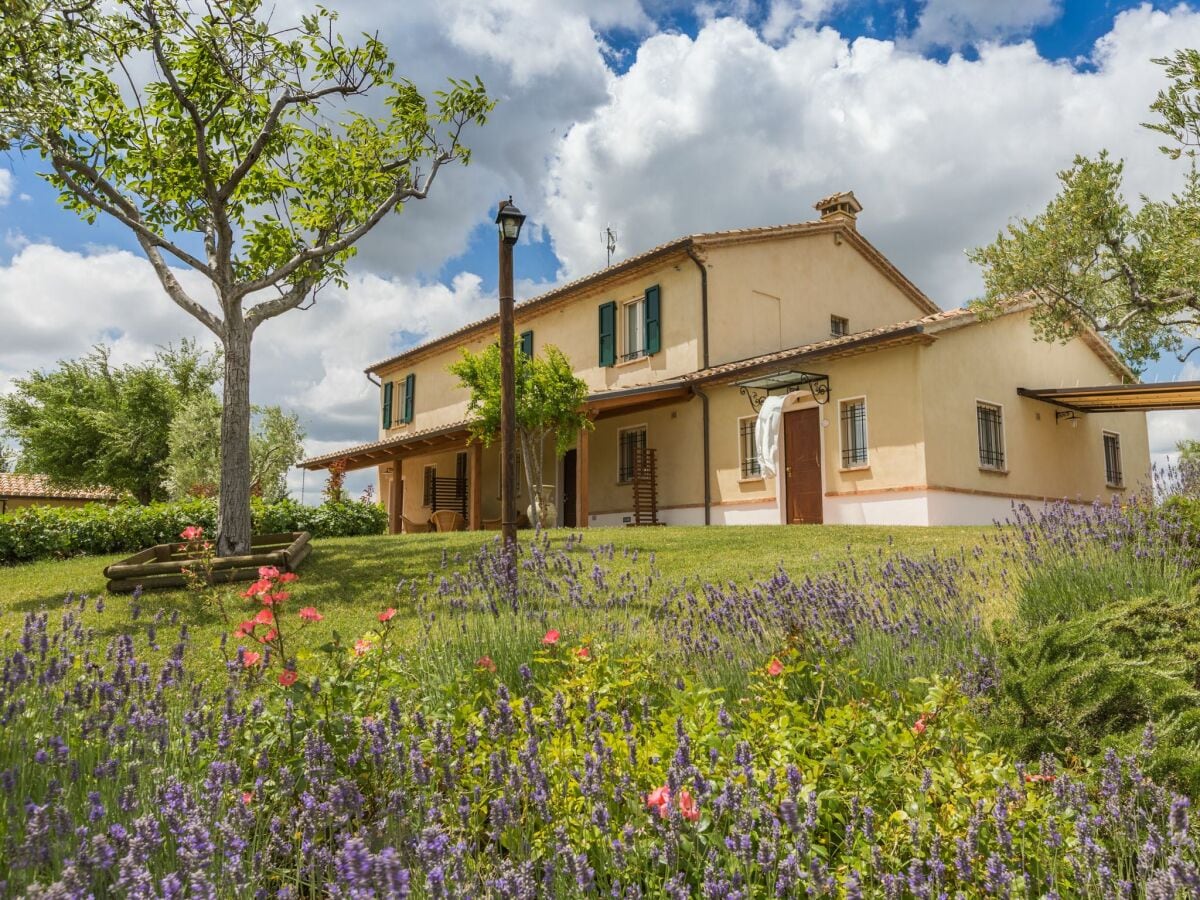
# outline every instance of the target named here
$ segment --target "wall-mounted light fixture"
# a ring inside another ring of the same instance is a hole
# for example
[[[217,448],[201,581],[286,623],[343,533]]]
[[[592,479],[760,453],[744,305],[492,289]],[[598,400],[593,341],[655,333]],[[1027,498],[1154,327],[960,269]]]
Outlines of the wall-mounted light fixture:
[[[1072,428],[1077,428],[1081,417],[1078,412],[1071,410],[1060,410],[1055,412],[1056,425],[1063,421],[1069,421]]]

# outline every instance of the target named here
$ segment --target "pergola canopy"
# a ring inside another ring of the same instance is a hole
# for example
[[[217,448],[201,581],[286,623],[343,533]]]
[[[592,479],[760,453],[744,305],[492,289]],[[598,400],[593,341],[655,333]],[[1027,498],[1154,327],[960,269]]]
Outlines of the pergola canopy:
[[[1018,395],[1043,401],[1063,408],[1081,412],[1109,412],[1196,409],[1200,408],[1200,381],[1179,381],[1153,384],[1129,384],[1086,387],[1034,389],[1018,388]]]

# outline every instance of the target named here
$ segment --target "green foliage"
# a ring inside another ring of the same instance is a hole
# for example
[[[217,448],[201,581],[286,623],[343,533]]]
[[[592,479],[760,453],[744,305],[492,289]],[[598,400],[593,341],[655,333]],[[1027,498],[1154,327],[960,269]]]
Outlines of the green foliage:
[[[983,267],[986,295],[977,305],[981,312],[992,315],[1011,300],[1027,296],[1036,301],[1033,323],[1042,339],[1065,341],[1089,327],[1110,336],[1130,364],[1138,368],[1167,352],[1178,353],[1200,328],[1200,175],[1193,166],[1184,173],[1183,190],[1160,202],[1143,197],[1141,207],[1134,213],[1121,195],[1123,165],[1102,152],[1094,159],[1078,156],[1071,168],[1060,173],[1061,190],[1041,214],[1031,219],[1018,219],[990,245],[970,251],[969,258]],[[1147,126],[1171,137],[1176,145],[1162,148],[1170,157],[1192,156],[1200,139],[1200,116],[1196,114],[1200,75],[1200,53],[1185,49],[1169,59],[1159,59],[1172,82],[1151,107],[1163,120]]]
[[[187,340],[177,348],[162,349],[150,363],[113,366],[107,347],[99,346],[79,360],[61,361],[55,371],[34,373],[14,380],[14,391],[0,397],[0,422],[21,444],[21,467],[26,471],[47,475],[57,482],[69,485],[102,485],[129,492],[142,502],[163,498],[170,425],[180,410],[192,402],[209,397],[219,371],[218,359]]]
[[[1149,724],[1158,740],[1149,762],[1150,773],[1193,796],[1200,794],[1200,619],[1196,618],[1200,597],[1193,595],[1154,594],[1107,602],[1063,621],[1050,621],[1034,629],[1022,620],[1001,630],[1003,699],[994,715],[999,739],[1025,759],[1042,754],[1098,756],[1110,747],[1124,753],[1137,749]]]
[[[220,402],[210,394],[195,399],[180,410],[170,427],[166,485],[172,500],[191,496],[211,496],[216,493],[220,478]],[[277,406],[254,406],[250,441],[251,483],[256,495],[268,502],[275,502],[287,496],[286,476],[289,468],[302,458],[304,433],[296,414],[286,414]]]
[[[1200,440],[1188,439],[1180,441],[1177,446],[1180,462],[1192,465],[1200,465]]]
[[[514,347],[516,429],[522,448],[522,457],[530,498],[540,495],[535,486],[542,484],[542,456],[546,438],[554,434],[556,453],[561,456],[573,445],[580,430],[594,427],[583,411],[588,392],[587,384],[576,376],[567,357],[555,345],[546,345],[539,356],[528,356],[521,352],[518,339]],[[499,344],[492,344],[477,354],[463,348],[460,360],[449,366],[449,370],[471,394],[468,411],[472,417],[471,430],[474,438],[488,445],[500,436],[501,385]],[[535,502],[534,510],[540,513],[540,506]]]
[[[189,525],[202,525],[210,534],[216,526],[216,503],[210,499],[191,499],[142,505],[127,503],[114,505],[92,504],[76,508],[48,507],[25,507],[0,516],[0,565],[47,558],[135,551],[160,543],[178,542],[180,532]],[[286,499],[271,504],[256,500],[252,504],[254,533],[274,533],[307,530],[317,537],[381,534],[387,527],[386,513],[380,505],[351,501],[311,507]]]

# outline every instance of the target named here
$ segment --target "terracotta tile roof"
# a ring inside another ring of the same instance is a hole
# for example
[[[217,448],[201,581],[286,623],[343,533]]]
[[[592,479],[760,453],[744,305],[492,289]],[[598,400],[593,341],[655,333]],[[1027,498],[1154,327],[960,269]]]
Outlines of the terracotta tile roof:
[[[106,487],[64,487],[53,484],[48,476],[35,474],[0,473],[0,497],[7,499],[20,498],[39,499],[116,500],[119,496],[118,492]]]
[[[341,459],[401,449],[408,443],[446,436],[467,431],[469,424],[466,420],[448,425],[407,432],[401,435],[356,445],[301,460],[296,467],[310,469],[324,468]],[[387,461],[381,458],[379,462]]]
[[[517,303],[515,309],[519,311],[535,308],[565,297],[572,292],[634,270],[656,258],[710,245],[767,239],[796,235],[839,232],[875,265],[886,271],[888,275],[919,307],[932,311],[939,308],[898,270],[872,245],[855,230],[839,222],[809,221],[797,223],[696,233],[663,243],[597,271],[558,286],[544,293]],[[364,371],[372,373],[406,358],[449,343],[470,333],[498,325],[498,312],[414,346],[370,366]]]
[[[695,382],[721,380],[726,377],[802,358],[820,357],[825,358],[877,349],[915,341],[949,327],[978,321],[973,313],[964,307],[940,312],[921,318],[913,319],[753,357],[713,366],[686,376],[686,381]]]

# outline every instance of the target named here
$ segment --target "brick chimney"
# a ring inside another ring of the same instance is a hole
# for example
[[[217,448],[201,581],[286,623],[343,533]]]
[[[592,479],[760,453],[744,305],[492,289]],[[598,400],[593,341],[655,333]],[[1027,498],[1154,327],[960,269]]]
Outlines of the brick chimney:
[[[848,191],[834,194],[824,198],[814,204],[814,208],[820,212],[822,221],[833,222],[842,222],[852,229],[856,229],[856,218],[858,213],[862,211],[862,207],[855,197],[853,193]]]

